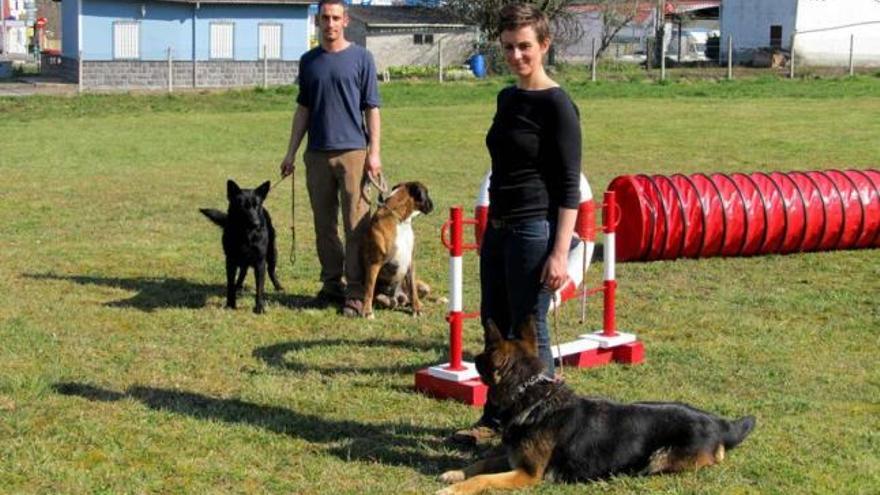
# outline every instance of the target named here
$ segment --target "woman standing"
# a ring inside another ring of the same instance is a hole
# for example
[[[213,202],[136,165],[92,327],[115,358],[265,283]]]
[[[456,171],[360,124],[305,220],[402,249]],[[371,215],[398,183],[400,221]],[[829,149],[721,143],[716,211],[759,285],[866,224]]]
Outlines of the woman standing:
[[[508,339],[517,339],[514,329],[530,315],[536,316],[538,351],[546,366],[546,375],[554,376],[547,317],[552,295],[567,279],[567,265],[579,200],[579,185],[581,169],[581,135],[578,109],[567,94],[544,70],[543,59],[549,50],[551,42],[548,19],[532,4],[511,4],[502,8],[500,15],[500,41],[506,63],[517,78],[516,84],[500,91],[497,98],[497,110],[486,138],[491,161],[489,221],[482,242],[480,261],[481,296],[481,317],[484,327],[490,318]],[[452,438],[465,443],[480,443],[496,435],[500,424],[492,406],[490,398],[479,421],[471,428],[457,432]]]

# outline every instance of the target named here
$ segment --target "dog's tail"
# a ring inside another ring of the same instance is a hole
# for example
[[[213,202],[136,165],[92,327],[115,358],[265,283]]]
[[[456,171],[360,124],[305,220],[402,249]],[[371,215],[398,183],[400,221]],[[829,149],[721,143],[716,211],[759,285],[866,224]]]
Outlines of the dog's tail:
[[[224,212],[214,209],[202,208],[198,210],[214,223],[222,228],[226,227],[228,215]]]
[[[723,434],[723,442],[725,449],[731,449],[737,446],[748,436],[755,426],[756,422],[756,418],[753,416],[746,416],[733,421],[725,421],[726,425],[726,428]]]

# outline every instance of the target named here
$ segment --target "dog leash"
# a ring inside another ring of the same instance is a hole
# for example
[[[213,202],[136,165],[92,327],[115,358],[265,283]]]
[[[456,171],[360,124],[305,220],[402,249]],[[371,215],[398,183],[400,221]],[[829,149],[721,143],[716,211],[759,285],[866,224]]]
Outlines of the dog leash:
[[[388,192],[388,187],[384,175],[380,172],[377,174],[378,178],[371,173],[367,172],[364,176],[361,193],[363,198],[368,205],[372,206],[372,202],[369,193],[369,188],[374,187],[379,193],[379,201],[381,205],[383,195]]]
[[[564,358],[561,351],[561,346],[559,342],[559,335],[558,314],[561,309],[559,305],[558,298],[556,291],[552,291],[552,297],[554,309],[553,314],[553,323],[554,329],[551,331],[553,332],[559,358],[559,378],[564,380]]]
[[[289,176],[291,177],[291,218],[290,222],[291,236],[291,246],[290,248],[289,259],[292,265],[294,265],[296,261],[296,240],[295,217],[295,177],[293,171],[290,174],[283,176],[272,185],[270,190],[274,189]]]

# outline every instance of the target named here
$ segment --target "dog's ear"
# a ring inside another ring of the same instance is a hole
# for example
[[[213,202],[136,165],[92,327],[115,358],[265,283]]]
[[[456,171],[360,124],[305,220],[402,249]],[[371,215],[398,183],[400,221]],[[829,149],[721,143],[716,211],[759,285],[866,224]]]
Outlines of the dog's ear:
[[[516,330],[517,335],[519,335],[524,346],[537,356],[537,324],[535,315],[529,315],[526,319],[519,324]]]
[[[227,196],[229,201],[231,201],[241,193],[241,188],[233,180],[229,179],[227,182]]]
[[[424,203],[425,199],[425,193],[417,182],[410,182],[407,186],[407,191],[412,198],[418,203]]]
[[[260,185],[254,192],[263,200],[265,200],[268,194],[271,187],[270,181],[266,181]]]
[[[484,327],[484,331],[485,347],[488,349],[498,347],[503,340],[501,333],[494,321],[492,319],[488,319]]]
[[[426,202],[424,187],[420,184],[415,182],[408,185],[408,191],[410,195],[416,202],[420,204]]]

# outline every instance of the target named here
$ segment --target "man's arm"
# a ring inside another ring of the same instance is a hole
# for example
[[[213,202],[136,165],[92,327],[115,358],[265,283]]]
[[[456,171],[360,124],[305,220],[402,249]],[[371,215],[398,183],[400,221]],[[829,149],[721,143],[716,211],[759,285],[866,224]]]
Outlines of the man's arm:
[[[294,169],[294,162],[297,151],[307,130],[309,119],[309,109],[303,105],[298,105],[292,120],[292,127],[287,152],[281,164],[281,173],[282,177],[286,176],[292,173]]]
[[[381,145],[381,126],[380,111],[378,107],[370,107],[365,110],[366,123],[370,139],[368,152],[365,165],[366,171],[374,176],[381,174],[382,168],[380,155]]]

